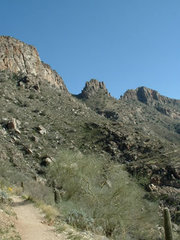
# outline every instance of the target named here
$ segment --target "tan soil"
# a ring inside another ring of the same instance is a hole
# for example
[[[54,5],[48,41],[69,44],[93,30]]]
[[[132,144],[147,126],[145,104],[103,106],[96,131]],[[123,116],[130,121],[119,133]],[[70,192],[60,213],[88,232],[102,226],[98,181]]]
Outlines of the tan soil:
[[[61,240],[68,239],[64,236],[60,234],[57,235],[54,231],[53,233],[53,227],[49,226],[48,225],[43,223],[43,219],[42,215],[37,208],[34,207],[32,203],[25,201],[18,197],[14,197],[13,200],[14,201],[13,208],[15,212],[17,215],[17,220],[15,224],[16,228],[20,235],[22,239],[23,240]]]

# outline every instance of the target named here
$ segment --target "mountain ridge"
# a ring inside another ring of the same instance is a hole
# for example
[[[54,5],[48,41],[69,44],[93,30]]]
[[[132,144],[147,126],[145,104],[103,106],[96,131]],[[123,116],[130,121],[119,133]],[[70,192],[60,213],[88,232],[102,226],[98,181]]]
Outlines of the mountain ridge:
[[[34,46],[27,44],[22,41],[10,36],[0,36],[0,49],[1,53],[0,62],[0,71],[7,69],[15,73],[21,73],[37,76],[46,80],[52,84],[67,92],[68,91],[63,80],[56,71],[51,68],[48,64],[43,62],[40,58],[39,54],[37,50]],[[137,99],[137,98],[143,102],[148,101],[147,94],[155,99],[163,100],[165,98],[177,101],[179,104],[180,100],[179,99],[171,98],[162,95],[157,91],[149,88],[145,86],[141,86],[134,89],[127,89],[121,97],[127,100],[131,98],[132,99]],[[100,89],[104,90],[107,95],[111,96],[103,81],[102,82],[95,79],[91,79],[85,83],[85,87],[83,88],[81,93],[77,94],[80,97],[87,97],[88,94],[92,95]],[[143,99],[142,93],[145,98]]]
[[[180,166],[179,162],[180,132],[179,114],[180,110],[179,100],[174,100],[160,95],[157,91],[143,87],[127,91],[121,99],[116,99],[110,95],[104,83],[93,79],[86,83],[85,87],[79,95],[70,95],[61,77],[55,75],[53,70],[40,61],[35,50],[24,43],[20,43],[7,37],[0,37],[0,48],[2,54],[0,58],[0,102],[1,107],[0,126],[0,156],[1,166],[7,165],[13,169],[14,173],[23,174],[30,178],[37,179],[49,184],[46,177],[48,167],[56,161],[58,152],[66,148],[84,155],[92,153],[103,157],[114,163],[120,164],[139,181],[139,184],[145,188],[148,196],[158,198],[164,206],[169,206],[174,217],[174,221],[179,224],[176,218],[176,204],[180,202],[179,194]],[[23,57],[21,53],[22,49],[25,49],[26,56],[24,56],[29,65],[25,66]],[[49,75],[46,75],[45,70],[49,71]],[[63,190],[59,187],[58,191]],[[32,55],[32,59],[28,60]]]

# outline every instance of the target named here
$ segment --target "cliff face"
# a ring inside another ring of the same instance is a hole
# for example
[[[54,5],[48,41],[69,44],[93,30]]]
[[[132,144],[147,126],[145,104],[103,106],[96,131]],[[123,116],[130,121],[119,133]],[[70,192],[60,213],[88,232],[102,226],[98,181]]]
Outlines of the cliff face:
[[[26,75],[32,75],[37,77],[41,79],[42,80],[46,80],[50,83],[65,91],[67,91],[66,87],[62,79],[57,73],[56,71],[52,70],[50,66],[42,62],[36,49],[32,46],[24,43],[18,40],[11,37],[4,36],[0,36],[0,70],[5,70],[7,69],[15,73],[19,73],[20,72],[25,74]]]

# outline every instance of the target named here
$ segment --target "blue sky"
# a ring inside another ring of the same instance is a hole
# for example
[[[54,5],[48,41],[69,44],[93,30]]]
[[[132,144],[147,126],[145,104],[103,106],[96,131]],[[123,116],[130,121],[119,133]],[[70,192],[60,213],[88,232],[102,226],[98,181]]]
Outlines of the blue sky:
[[[8,35],[35,46],[40,54],[41,60],[47,63],[62,76],[66,85],[70,92],[75,94],[80,93],[86,82],[93,78],[104,82],[112,96],[119,98],[127,89],[133,89],[141,86],[145,86],[157,90],[163,95],[174,98],[180,99],[180,0],[31,0],[27,1],[23,0],[1,0],[0,29],[0,35]]]

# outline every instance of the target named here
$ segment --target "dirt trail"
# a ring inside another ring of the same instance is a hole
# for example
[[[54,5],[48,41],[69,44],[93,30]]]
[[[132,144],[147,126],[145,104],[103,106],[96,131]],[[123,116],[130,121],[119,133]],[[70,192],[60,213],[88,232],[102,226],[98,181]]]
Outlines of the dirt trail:
[[[43,219],[38,209],[33,206],[34,205],[30,203],[26,201],[25,201],[18,197],[14,197],[13,200],[14,204],[13,205],[14,210],[17,215],[16,228],[20,235],[22,239],[23,240],[61,240],[68,239],[61,235],[57,235],[54,231],[53,233],[53,228],[47,225],[42,223]]]

